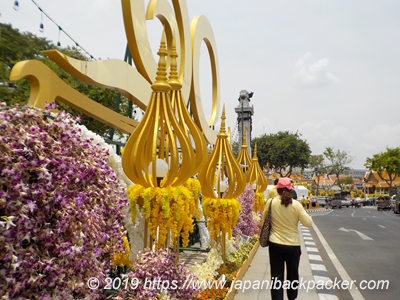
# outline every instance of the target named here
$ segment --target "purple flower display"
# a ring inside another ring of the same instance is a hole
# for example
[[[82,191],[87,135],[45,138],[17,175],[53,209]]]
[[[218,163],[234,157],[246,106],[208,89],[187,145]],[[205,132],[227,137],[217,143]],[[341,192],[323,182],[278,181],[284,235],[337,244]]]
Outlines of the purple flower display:
[[[257,224],[253,216],[253,211],[255,196],[254,192],[251,185],[247,184],[244,191],[237,199],[241,205],[241,209],[238,220],[234,229],[233,230],[233,235],[236,236],[242,235],[251,236],[257,233],[258,229]]]
[[[131,288],[120,290],[117,296],[112,299],[131,299],[138,300],[159,299],[163,297],[189,300],[199,291],[199,285],[195,276],[183,267],[183,263],[176,263],[177,254],[162,248],[156,250],[147,250],[142,253],[138,252],[136,261],[132,271],[123,275],[122,281],[127,282]]]
[[[5,295],[12,299],[75,299],[87,297],[91,299],[105,298],[101,290],[89,290],[86,283],[90,277],[96,277],[101,281],[106,277],[110,268],[110,258],[115,251],[123,251],[122,234],[119,222],[123,217],[121,210],[128,203],[124,188],[120,184],[116,173],[107,164],[107,150],[93,144],[88,140],[82,139],[75,120],[65,112],[51,114],[50,109],[56,108],[51,104],[45,111],[26,106],[6,108],[3,104],[0,108],[0,294]]]

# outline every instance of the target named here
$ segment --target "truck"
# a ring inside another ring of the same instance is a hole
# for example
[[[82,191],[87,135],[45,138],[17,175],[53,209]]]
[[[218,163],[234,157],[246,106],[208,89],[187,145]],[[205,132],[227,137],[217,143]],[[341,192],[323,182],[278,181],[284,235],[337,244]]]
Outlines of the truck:
[[[391,208],[391,204],[390,197],[386,196],[384,197],[379,197],[377,203],[377,210],[390,210]]]
[[[332,198],[330,201],[330,205],[333,210],[333,208],[337,208],[341,209],[342,207],[342,200],[337,198]]]

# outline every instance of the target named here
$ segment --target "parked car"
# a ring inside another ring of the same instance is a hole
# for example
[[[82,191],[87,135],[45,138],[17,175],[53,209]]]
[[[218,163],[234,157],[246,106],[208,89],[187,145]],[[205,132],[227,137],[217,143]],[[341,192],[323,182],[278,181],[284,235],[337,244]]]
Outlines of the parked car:
[[[347,198],[343,198],[345,199],[341,199],[342,205],[342,206],[346,206],[347,208],[351,206],[351,200]]]
[[[391,201],[390,199],[391,203],[391,207],[394,208],[396,205],[396,195],[394,195],[390,197]]]
[[[320,207],[325,207],[326,205],[326,203],[327,197],[323,196],[318,196],[317,199],[318,197],[318,202]]]

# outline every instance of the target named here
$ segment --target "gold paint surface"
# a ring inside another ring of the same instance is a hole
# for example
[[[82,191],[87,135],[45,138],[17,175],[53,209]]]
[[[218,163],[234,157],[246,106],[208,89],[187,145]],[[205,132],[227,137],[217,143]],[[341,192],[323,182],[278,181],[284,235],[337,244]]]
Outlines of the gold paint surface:
[[[170,55],[171,59],[170,70],[170,76],[168,83],[171,87],[171,104],[177,118],[178,123],[188,139],[188,140],[192,142],[192,146],[195,151],[195,160],[193,163],[196,167],[193,174],[197,174],[203,167],[207,161],[208,155],[207,143],[204,136],[194,122],[189,113],[183,100],[181,91],[182,85],[179,80],[178,76],[177,63],[177,59],[178,55],[176,51],[175,39],[172,44],[172,50]]]
[[[217,140],[214,148],[208,160],[206,165],[199,174],[198,179],[200,181],[202,189],[202,193],[205,197],[214,198],[216,197],[214,190],[214,183],[216,186],[216,192],[219,199],[221,196],[220,184],[221,180],[228,180],[229,184],[224,197],[227,198],[237,198],[243,191],[246,184],[243,172],[233,155],[228,141],[228,137],[225,128],[225,108],[223,108],[221,120],[221,126],[220,131],[217,136]],[[217,182],[213,182],[215,178]]]
[[[24,77],[29,80],[31,88],[30,97],[27,104],[33,106],[40,108],[45,108],[45,102],[50,102],[58,100],[70,106],[99,121],[125,133],[130,134],[135,127],[137,126],[138,122],[125,116],[119,114],[114,111],[107,108],[75,90],[58,77],[51,69],[41,62],[34,60],[18,62],[11,71],[10,80],[18,80]]]
[[[195,158],[194,150],[187,135],[179,124],[172,107],[169,93],[171,88],[167,82],[166,61],[167,51],[163,37],[158,53],[160,57],[156,79],[152,86],[153,92],[149,104],[142,119],[137,128],[130,136],[126,144],[122,157],[122,164],[124,171],[130,180],[145,187],[155,187],[159,186],[157,178],[151,174],[156,174],[156,159],[162,159],[168,164],[168,171],[162,184],[163,187],[170,186],[177,186],[183,184],[189,177],[193,175],[196,167],[194,162]],[[148,170],[151,162],[152,169]]]
[[[256,185],[256,193],[263,193],[267,187],[268,184],[265,176],[258,162],[257,151],[257,145],[255,144],[253,157],[251,166],[250,167],[245,176],[248,183],[251,184],[255,183]]]
[[[251,159],[249,154],[248,153],[248,147],[246,143],[246,139],[247,133],[246,126],[244,126],[243,139],[240,153],[239,154],[237,160],[243,171],[246,175],[247,172],[250,168],[252,163],[252,159]]]
[[[129,50],[136,69],[121,60],[82,61],[71,58],[55,50],[45,51],[45,54],[67,72],[86,83],[114,90],[120,93],[142,109],[145,110],[151,95],[151,84],[156,75],[157,65],[151,49],[146,25],[146,21],[152,20],[156,18],[162,23],[167,37],[168,52],[173,38],[176,38],[177,52],[179,56],[178,67],[178,78],[182,85],[181,92],[182,98],[186,104],[190,100],[191,110],[195,122],[209,144],[214,144],[218,133],[209,127],[216,124],[219,112],[219,77],[215,38],[209,21],[203,16],[195,17],[190,25],[186,0],[171,0],[172,5],[166,0],[151,0],[146,8],[144,0],[121,0],[122,8],[122,13]],[[200,49],[204,41],[209,54],[212,74],[212,105],[211,118],[207,120],[204,113],[200,93],[199,75]],[[42,81],[37,87],[38,91],[33,91],[36,98],[46,94],[46,89],[56,89],[60,87],[51,87],[46,81]],[[48,98],[36,99],[37,104],[48,100]],[[33,77],[43,77],[33,71]],[[66,93],[60,88],[58,94]],[[65,103],[74,101],[70,99],[65,99]],[[118,125],[111,123],[106,123],[113,127]],[[105,119],[102,115],[99,119]],[[81,112],[86,114],[87,110]]]
[[[95,86],[107,88],[119,92],[142,109],[146,108],[151,95],[151,86],[132,66],[122,60],[115,59],[95,61],[81,61],[68,56],[56,50],[47,50],[43,52],[52,60],[56,63],[63,69],[74,77],[84,82]]]

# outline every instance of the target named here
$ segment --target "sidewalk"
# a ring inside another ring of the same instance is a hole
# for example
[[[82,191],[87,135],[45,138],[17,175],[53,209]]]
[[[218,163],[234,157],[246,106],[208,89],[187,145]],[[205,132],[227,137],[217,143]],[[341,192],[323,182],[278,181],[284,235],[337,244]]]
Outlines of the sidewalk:
[[[252,282],[266,280],[271,281],[268,248],[259,247],[259,248],[253,259],[250,266],[242,280],[243,281],[248,280]],[[301,230],[299,228],[302,254],[300,260],[299,273],[300,277],[307,281],[314,280],[307,251]],[[244,291],[238,291],[233,300],[266,300],[271,299],[270,290],[265,288],[263,289],[249,289]],[[316,289],[307,291],[305,290],[299,290],[298,300],[319,300],[320,298]]]

